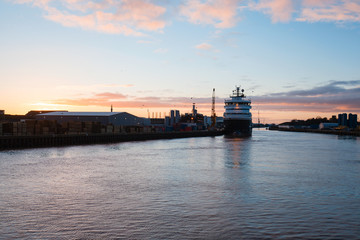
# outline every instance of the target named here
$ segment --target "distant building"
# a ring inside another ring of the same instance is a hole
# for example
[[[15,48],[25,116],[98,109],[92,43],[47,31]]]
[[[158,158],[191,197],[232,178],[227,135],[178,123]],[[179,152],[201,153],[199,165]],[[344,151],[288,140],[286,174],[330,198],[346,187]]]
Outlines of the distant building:
[[[338,124],[341,126],[345,126],[349,125],[347,123],[347,114],[345,113],[341,114],[338,114]]]
[[[337,115],[332,115],[332,117],[328,120],[332,123],[337,123],[338,122],[336,116]]]
[[[337,123],[320,123],[319,125],[319,129],[331,129],[339,126],[339,124]]]
[[[350,112],[348,120],[348,126],[349,128],[353,128],[353,129],[357,127],[357,114],[351,114]]]
[[[172,125],[176,124],[180,122],[180,114],[179,110],[172,110],[170,111],[170,115],[169,117],[165,117],[165,122],[166,126],[174,126]]]
[[[45,113],[36,115],[36,119],[41,120],[56,120],[58,123],[74,121],[77,122],[99,122],[104,125],[111,124],[115,126],[140,126],[144,125],[144,119],[125,112],[51,112],[49,113]]]
[[[171,127],[174,123],[175,125],[175,117],[174,110],[171,110],[170,113],[170,125]]]
[[[179,110],[175,110],[175,123],[181,122],[180,121],[180,114]]]
[[[5,110],[0,110],[0,120],[4,120],[5,118]]]

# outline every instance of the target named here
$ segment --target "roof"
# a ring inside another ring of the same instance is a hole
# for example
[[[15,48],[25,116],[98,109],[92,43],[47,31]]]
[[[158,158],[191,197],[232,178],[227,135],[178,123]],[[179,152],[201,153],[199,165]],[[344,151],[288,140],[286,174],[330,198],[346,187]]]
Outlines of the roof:
[[[126,112],[51,112],[49,113],[39,114],[36,116],[80,116],[78,117],[85,116],[95,116],[97,117],[102,116],[106,117],[115,115],[124,113]]]
[[[32,110],[28,112],[25,116],[30,117],[34,117],[35,115],[47,113],[54,112],[69,112],[65,110]]]

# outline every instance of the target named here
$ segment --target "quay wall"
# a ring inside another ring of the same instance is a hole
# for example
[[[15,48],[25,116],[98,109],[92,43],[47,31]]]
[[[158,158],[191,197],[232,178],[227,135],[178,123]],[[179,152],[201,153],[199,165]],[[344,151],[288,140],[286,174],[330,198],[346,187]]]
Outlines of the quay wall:
[[[290,129],[284,128],[269,128],[269,130],[285,131],[296,132],[301,132],[314,133],[329,134],[340,135],[355,136],[359,136],[360,138],[360,132],[358,131],[349,131],[333,130],[329,130],[311,129],[302,129],[288,128]]]
[[[64,146],[76,145],[99,144],[120,142],[135,141],[140,141],[162,139],[188,138],[191,137],[199,137],[218,136],[223,135],[223,131],[193,131],[191,132],[171,132],[149,133],[139,133],[117,134],[88,134],[66,135],[50,135],[28,136],[0,136],[0,150],[18,149],[27,148],[49,147]]]

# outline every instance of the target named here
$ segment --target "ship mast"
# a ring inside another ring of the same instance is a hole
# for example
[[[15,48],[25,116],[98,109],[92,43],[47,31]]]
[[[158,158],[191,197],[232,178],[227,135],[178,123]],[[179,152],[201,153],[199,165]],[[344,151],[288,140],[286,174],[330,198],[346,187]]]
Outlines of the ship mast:
[[[215,126],[216,122],[215,104],[215,88],[213,88],[212,101],[211,117],[211,127],[213,128]]]

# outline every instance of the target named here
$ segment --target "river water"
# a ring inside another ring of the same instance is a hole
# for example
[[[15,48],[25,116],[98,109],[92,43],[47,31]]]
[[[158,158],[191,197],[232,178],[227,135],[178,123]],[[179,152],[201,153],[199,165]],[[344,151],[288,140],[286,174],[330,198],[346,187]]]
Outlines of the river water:
[[[317,134],[255,130],[252,137],[243,139],[230,139],[222,137],[209,137],[122,143],[114,144],[7,151],[0,152],[0,239],[199,239],[243,239],[264,238],[287,239],[294,238],[307,239],[311,238],[326,239],[360,239],[360,138]]]

